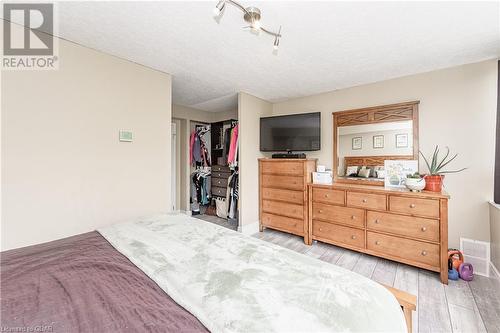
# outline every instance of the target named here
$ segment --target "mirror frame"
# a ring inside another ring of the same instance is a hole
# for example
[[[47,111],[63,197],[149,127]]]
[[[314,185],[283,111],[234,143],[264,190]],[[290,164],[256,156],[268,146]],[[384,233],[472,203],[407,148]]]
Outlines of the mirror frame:
[[[355,179],[357,180],[339,178],[338,173],[339,158],[338,153],[338,127],[356,125],[381,123],[412,120],[413,130],[413,155],[401,155],[401,159],[411,159],[418,160],[419,148],[419,138],[418,131],[419,127],[418,120],[418,106],[420,101],[409,102],[379,106],[356,109],[342,111],[336,112],[332,112],[333,122],[333,165],[332,169],[334,182],[343,183],[384,186],[384,180],[369,180]]]

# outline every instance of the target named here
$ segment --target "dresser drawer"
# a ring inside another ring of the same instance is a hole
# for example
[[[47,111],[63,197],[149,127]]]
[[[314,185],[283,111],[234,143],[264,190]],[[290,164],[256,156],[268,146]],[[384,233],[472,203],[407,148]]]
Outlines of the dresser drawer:
[[[364,248],[365,243],[364,238],[364,231],[357,229],[325,222],[313,220],[313,227],[312,234],[317,237],[334,242],[352,246],[360,248]]]
[[[386,210],[386,196],[382,194],[377,194],[357,192],[351,192],[347,191],[347,204],[348,206],[365,208],[370,209],[382,210]]]
[[[228,179],[226,178],[217,178],[213,177],[211,180],[211,186],[218,187],[227,187],[228,183]]]
[[[370,229],[411,237],[438,242],[439,240],[439,221],[430,219],[414,217],[385,213],[367,211],[367,228]]]
[[[375,251],[381,254],[385,254],[407,260],[429,265],[435,267],[439,267],[439,245],[401,238],[392,236],[384,235],[368,231],[367,234],[367,249],[370,250]]]
[[[217,172],[212,171],[211,176],[214,178],[223,178],[227,179],[229,178],[231,174],[228,172],[223,172],[215,171]]]
[[[331,204],[344,205],[345,203],[345,192],[341,190],[337,190],[320,188],[313,188],[313,192],[312,197],[313,197],[313,201]]]
[[[211,171],[214,172],[221,172],[230,173],[230,168],[228,166],[214,165],[211,167]]]
[[[280,216],[267,213],[263,213],[261,222],[263,226],[271,227],[301,235],[304,234],[304,224],[303,220]]]
[[[212,187],[211,190],[212,195],[216,196],[225,197],[226,197],[227,193],[227,188],[216,187]]]
[[[296,190],[303,191],[304,189],[304,178],[302,177],[289,176],[267,175],[262,175],[262,185],[260,186],[267,187]]]
[[[364,219],[365,213],[363,209],[352,208],[346,207],[329,205],[321,203],[314,202],[312,205],[312,215],[313,219],[318,219],[345,224],[352,226],[359,227],[364,227]]]
[[[304,192],[300,191],[286,190],[282,189],[266,188],[262,188],[262,198],[269,200],[277,200],[303,205],[304,203]]]
[[[304,173],[303,166],[302,162],[279,161],[281,162],[261,162],[261,172],[264,174],[271,174],[290,175],[294,175],[303,177]]]
[[[275,201],[266,200],[262,200],[262,208],[263,212],[272,213],[279,215],[281,215],[299,219],[303,219],[304,216],[303,211],[304,208],[303,205],[299,205],[286,203]]]
[[[435,199],[430,199],[414,198],[395,196],[390,196],[389,203],[389,207],[390,211],[431,217],[439,218],[440,209],[439,204],[439,200]]]

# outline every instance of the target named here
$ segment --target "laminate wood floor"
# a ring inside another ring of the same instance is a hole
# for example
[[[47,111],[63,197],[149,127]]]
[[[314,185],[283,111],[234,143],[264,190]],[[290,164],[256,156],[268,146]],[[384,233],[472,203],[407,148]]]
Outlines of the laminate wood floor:
[[[227,219],[219,218],[221,217],[210,215],[202,214],[200,215],[193,215],[192,217],[202,220],[219,225],[220,226],[233,230],[237,230],[237,225],[235,224],[230,223]]]
[[[256,233],[254,237],[279,245],[320,260],[343,267],[377,281],[411,293],[417,296],[417,310],[413,315],[413,332],[500,332],[500,279],[476,275],[473,281],[467,282],[462,280],[450,281],[447,286],[440,283],[439,274],[398,263],[319,242],[314,242],[312,246],[305,245],[302,238],[266,228],[264,232]]]

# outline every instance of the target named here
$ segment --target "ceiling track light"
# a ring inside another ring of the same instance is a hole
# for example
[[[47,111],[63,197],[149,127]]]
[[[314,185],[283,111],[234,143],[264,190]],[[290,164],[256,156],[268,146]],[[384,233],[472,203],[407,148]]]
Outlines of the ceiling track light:
[[[278,50],[281,36],[281,25],[277,33],[262,27],[261,22],[261,11],[256,7],[248,7],[246,8],[237,2],[233,0],[220,0],[217,4],[213,11],[215,20],[219,23],[224,11],[226,3],[230,4],[234,6],[243,12],[243,19],[250,24],[249,25],[253,33],[259,34],[261,31],[265,33],[275,37],[273,46],[274,54]]]

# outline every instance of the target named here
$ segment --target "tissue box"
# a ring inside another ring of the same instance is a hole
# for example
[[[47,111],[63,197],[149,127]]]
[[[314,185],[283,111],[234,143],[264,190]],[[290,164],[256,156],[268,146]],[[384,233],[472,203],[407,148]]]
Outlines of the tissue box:
[[[316,184],[332,184],[333,179],[332,177],[332,173],[330,172],[313,172],[313,183]]]
[[[326,172],[326,166],[322,165],[317,165],[317,170],[315,170],[319,173],[323,173]]]

